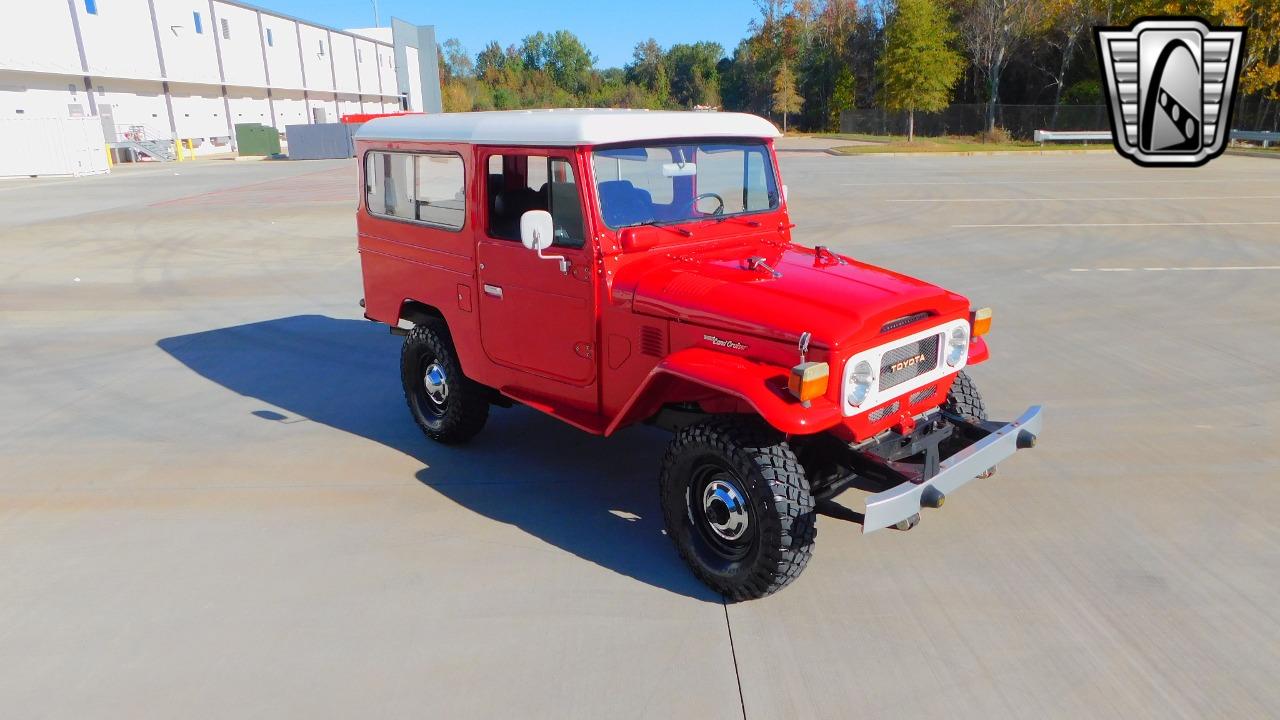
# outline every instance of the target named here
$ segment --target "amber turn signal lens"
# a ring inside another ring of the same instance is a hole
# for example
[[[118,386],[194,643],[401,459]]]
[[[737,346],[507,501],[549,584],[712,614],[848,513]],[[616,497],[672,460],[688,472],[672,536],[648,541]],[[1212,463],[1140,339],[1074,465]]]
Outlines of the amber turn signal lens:
[[[975,337],[985,335],[990,329],[992,318],[992,312],[991,308],[979,308],[971,313],[970,319],[972,328],[971,336]]]
[[[825,362],[804,362],[793,367],[789,378],[788,387],[791,393],[802,402],[807,402],[823,395],[827,392],[829,377],[829,365]]]

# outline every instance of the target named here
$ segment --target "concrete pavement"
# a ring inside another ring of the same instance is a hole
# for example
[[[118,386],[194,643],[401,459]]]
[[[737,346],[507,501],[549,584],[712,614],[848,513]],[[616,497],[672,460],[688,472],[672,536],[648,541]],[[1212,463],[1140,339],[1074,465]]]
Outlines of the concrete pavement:
[[[1265,717],[1279,707],[1280,499],[1280,377],[1273,360],[1280,352],[1280,163],[1226,156],[1199,170],[1147,170],[1110,155],[882,158],[792,154],[782,160],[798,236],[939,283],[995,308],[991,363],[973,369],[993,416],[1010,417],[1032,402],[1047,406],[1043,443],[963,490],[911,532],[860,536],[858,525],[821,517],[815,559],[801,579],[776,597],[727,607],[691,578],[662,534],[654,481],[666,436],[647,427],[596,440],[526,409],[497,411],[475,444],[454,450],[425,442],[403,408],[397,374],[398,339],[359,317],[360,278],[354,247],[354,175],[348,162],[182,164],[72,181],[0,185],[0,618],[0,705],[13,717],[521,716],[526,717]]]

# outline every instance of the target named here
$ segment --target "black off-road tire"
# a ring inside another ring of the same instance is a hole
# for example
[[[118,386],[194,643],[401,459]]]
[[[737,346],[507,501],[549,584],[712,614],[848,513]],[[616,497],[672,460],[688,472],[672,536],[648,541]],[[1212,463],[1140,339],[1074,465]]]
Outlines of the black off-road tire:
[[[659,483],[666,531],[683,559],[701,581],[733,602],[763,597],[782,589],[798,577],[810,559],[816,534],[814,502],[805,472],[782,435],[752,416],[721,416],[678,429],[663,460]],[[742,542],[726,558],[723,538],[717,539],[708,521],[703,496],[708,483],[702,480],[710,470],[713,478],[728,479],[742,492],[748,523]]]
[[[489,406],[483,387],[466,378],[444,323],[439,320],[416,325],[406,336],[402,347],[401,362],[402,381],[406,402],[415,421],[428,438],[446,444],[463,444],[479,433],[487,421]],[[443,402],[435,402],[428,396],[425,375],[432,362],[437,364],[447,379],[447,396]]]
[[[975,384],[964,371],[960,371],[954,381],[943,406],[945,411],[962,417],[971,421],[984,421],[988,419],[985,407],[980,393]]]
[[[960,371],[954,381],[943,406],[944,411],[961,417],[971,422],[984,421],[988,419],[985,407],[980,393],[972,380],[964,371]],[[985,470],[979,477],[987,478],[995,475],[995,467]],[[943,446],[953,451],[957,450],[959,446]]]

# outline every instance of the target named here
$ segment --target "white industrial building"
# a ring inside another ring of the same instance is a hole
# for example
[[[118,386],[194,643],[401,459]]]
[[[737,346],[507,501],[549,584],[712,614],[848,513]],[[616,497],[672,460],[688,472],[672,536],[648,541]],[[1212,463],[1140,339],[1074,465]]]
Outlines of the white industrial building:
[[[409,110],[440,112],[434,29],[393,20],[391,28],[338,30],[238,2],[221,0],[5,0],[0,3],[0,120],[99,116],[107,143],[142,137],[154,142],[189,140],[197,155],[232,151],[237,123],[260,123],[285,131],[286,125],[337,121],[341,115]]]

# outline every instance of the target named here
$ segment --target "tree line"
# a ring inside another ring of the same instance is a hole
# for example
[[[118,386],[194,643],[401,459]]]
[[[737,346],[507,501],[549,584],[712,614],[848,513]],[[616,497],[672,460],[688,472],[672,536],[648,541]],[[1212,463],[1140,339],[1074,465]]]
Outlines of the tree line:
[[[841,112],[858,107],[906,111],[910,129],[916,112],[935,112],[953,103],[983,104],[987,132],[996,132],[998,104],[1083,105],[1104,103],[1092,33],[1094,25],[1125,25],[1145,15],[1195,15],[1214,25],[1249,26],[1236,113],[1237,125],[1269,129],[1280,125],[1280,3],[1276,0],[756,0],[758,14],[749,21],[749,34],[730,53],[714,41],[662,46],[652,39],[638,43],[626,67],[599,68],[597,58],[572,31],[537,32],[506,48],[494,41],[473,55],[454,38],[439,47],[444,110],[455,111],[579,106],[666,109],[721,108],[769,116],[784,126],[813,131],[838,131]]]

